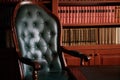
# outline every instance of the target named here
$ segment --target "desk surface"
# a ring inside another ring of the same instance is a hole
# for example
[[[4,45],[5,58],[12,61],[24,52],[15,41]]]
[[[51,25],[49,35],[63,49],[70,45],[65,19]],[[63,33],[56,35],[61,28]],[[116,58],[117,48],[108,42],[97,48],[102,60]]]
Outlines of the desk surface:
[[[83,67],[71,67],[71,69],[78,79],[79,80],[120,80],[120,66],[85,66]]]

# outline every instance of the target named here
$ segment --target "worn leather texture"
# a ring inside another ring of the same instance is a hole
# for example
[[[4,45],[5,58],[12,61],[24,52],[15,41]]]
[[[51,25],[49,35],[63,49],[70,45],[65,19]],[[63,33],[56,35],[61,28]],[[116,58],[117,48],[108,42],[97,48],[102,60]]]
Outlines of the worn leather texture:
[[[40,66],[41,64],[41,68],[38,72],[38,75],[40,80],[67,80],[68,78],[66,74],[66,72],[62,71],[62,69],[59,57],[58,42],[58,32],[59,34],[57,23],[55,19],[49,14],[46,13],[44,9],[38,6],[32,4],[28,4],[26,5],[22,5],[19,9],[18,11],[15,19],[16,19],[15,23],[17,36],[18,38],[19,45],[22,55],[22,57],[31,59],[31,60],[39,62]],[[33,67],[32,67],[28,65],[24,64],[23,68],[24,74],[26,80],[32,80],[32,75]]]

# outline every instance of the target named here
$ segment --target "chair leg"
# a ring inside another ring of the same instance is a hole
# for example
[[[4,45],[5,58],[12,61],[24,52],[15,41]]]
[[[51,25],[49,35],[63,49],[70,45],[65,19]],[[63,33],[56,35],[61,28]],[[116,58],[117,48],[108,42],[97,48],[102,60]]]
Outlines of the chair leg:
[[[33,80],[38,80],[38,71],[34,70],[33,73]]]

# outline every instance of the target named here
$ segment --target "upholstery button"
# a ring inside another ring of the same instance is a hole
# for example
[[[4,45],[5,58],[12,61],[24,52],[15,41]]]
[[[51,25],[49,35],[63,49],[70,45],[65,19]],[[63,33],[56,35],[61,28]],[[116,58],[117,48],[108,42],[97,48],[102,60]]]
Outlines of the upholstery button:
[[[38,15],[36,16],[41,16],[41,14],[38,10],[36,14]]]
[[[33,33],[29,33],[30,37],[30,38],[34,38],[34,34]]]
[[[44,59],[46,59],[46,55],[45,54],[41,57]]]
[[[53,55],[52,53],[53,57],[57,57],[58,54],[54,52],[53,51]]]
[[[46,24],[44,25],[48,25],[48,21],[43,22]]]
[[[36,49],[40,49],[40,45],[37,43],[36,42],[35,47]]]
[[[51,31],[51,34],[52,36],[55,35],[55,32]]]
[[[26,43],[25,46],[26,50],[30,50],[30,48],[31,48],[29,44]]]
[[[38,59],[38,55],[37,54],[33,54],[33,59],[36,60]]]
[[[29,26],[28,25],[26,21],[24,22],[23,23],[24,28],[25,27]]]
[[[26,38],[25,37],[25,34],[23,32],[21,35],[22,39]]]
[[[53,44],[49,43],[48,46],[51,47],[52,45]]]
[[[29,17],[33,16],[32,15],[32,14],[29,10],[27,13],[28,18]]]
[[[34,21],[33,23],[33,27],[37,27],[38,25],[37,21]]]

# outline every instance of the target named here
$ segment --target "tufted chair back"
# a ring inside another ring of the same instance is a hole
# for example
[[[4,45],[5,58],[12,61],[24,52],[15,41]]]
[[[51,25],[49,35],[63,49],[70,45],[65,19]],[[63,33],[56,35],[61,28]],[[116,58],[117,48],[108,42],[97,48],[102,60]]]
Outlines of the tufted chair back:
[[[60,24],[57,19],[57,18],[47,11],[46,12],[46,8],[42,7],[44,6],[40,7],[34,3],[32,3],[28,1],[19,4],[15,10],[13,22],[14,23],[13,28],[14,34],[14,39],[16,43],[15,42],[17,52],[18,52],[20,57],[25,58],[32,61],[37,61],[41,66],[41,70],[39,71],[39,75],[40,74],[51,72],[61,72],[62,68],[59,56],[60,50],[59,51],[60,39]],[[22,68],[23,70],[24,68],[23,72],[24,76],[27,76],[32,74],[33,69],[31,66],[24,64]]]

